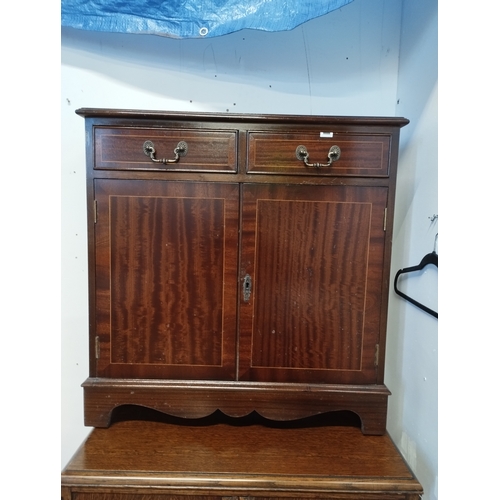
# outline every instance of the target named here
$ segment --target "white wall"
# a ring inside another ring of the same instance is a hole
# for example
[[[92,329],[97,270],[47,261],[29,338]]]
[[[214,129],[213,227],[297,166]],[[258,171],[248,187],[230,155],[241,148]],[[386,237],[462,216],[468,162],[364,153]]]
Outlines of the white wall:
[[[438,81],[437,48],[437,0],[424,0],[417,2],[405,1],[403,5],[397,113],[410,118],[411,122],[402,132],[393,242],[392,278],[398,269],[419,264],[424,255],[433,251],[439,218],[432,222],[430,218],[438,214],[438,174],[437,85]],[[398,296],[391,290],[389,308],[388,342],[386,366],[386,383],[392,392],[389,403],[388,430],[424,487],[427,499],[437,499],[438,441],[438,320]],[[430,266],[421,274],[399,279],[398,286],[420,302],[437,311],[438,271],[434,266]]]
[[[435,106],[435,74],[428,67],[427,52],[434,61],[436,48],[435,39],[417,31],[432,24],[437,10],[437,1],[405,2],[398,0],[357,0],[341,9],[309,22],[290,32],[270,33],[247,30],[218,38],[198,40],[176,40],[154,36],[95,33],[66,29],[62,31],[61,104],[62,146],[62,467],[66,464],[90,429],[83,427],[82,383],[88,375],[87,346],[87,289],[84,137],[84,120],[73,112],[80,107],[94,107],[264,113],[405,116],[412,121],[411,128],[403,129],[401,175],[395,231],[395,267],[411,264],[433,245],[434,228],[426,228],[427,216],[436,213]],[[435,320],[411,309],[398,298],[391,297],[388,357],[387,384],[391,390],[389,428],[396,442],[413,461],[428,493],[433,495],[437,466],[435,402]],[[404,11],[400,69],[400,34],[403,5]],[[423,74],[425,78],[425,90],[419,90]],[[414,324],[420,324],[419,332],[414,332]],[[419,65],[423,72],[415,78]]]
[[[247,30],[217,38],[198,40],[176,40],[154,36],[95,33],[66,29],[62,30],[62,97],[67,106],[63,116],[67,120],[78,106],[155,109],[314,114],[362,112],[367,115],[394,114],[394,101],[396,93],[399,40],[400,0],[372,1],[361,0],[330,14],[311,21],[289,32],[271,33]]]

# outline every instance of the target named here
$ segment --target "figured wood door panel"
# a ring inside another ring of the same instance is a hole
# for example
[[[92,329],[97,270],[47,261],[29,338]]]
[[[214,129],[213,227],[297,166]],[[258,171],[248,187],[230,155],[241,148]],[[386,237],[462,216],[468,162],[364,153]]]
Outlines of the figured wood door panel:
[[[240,278],[248,274],[252,279],[252,292],[249,302],[241,302],[240,351],[240,378],[244,380],[333,383],[376,383],[376,361],[381,309],[381,289],[384,248],[384,216],[387,199],[387,188],[377,187],[278,185],[244,185],[242,259]]]
[[[97,222],[95,226],[96,250],[96,295],[97,377],[180,378],[210,378],[235,379],[236,293],[239,191],[237,184],[120,180],[95,180]]]

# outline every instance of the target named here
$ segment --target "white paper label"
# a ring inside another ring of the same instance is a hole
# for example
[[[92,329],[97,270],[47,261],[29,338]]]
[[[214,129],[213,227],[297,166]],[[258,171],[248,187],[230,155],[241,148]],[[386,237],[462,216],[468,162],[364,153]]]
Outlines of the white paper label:
[[[333,136],[333,132],[320,132],[320,138],[332,138]]]

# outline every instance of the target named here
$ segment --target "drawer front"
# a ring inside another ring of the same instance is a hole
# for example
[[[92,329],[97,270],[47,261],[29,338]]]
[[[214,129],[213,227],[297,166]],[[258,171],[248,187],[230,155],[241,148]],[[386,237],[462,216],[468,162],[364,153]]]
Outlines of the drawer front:
[[[181,129],[94,127],[95,152],[94,169],[128,170],[179,171],[228,172],[237,172],[236,156],[237,131],[221,131]],[[158,160],[167,159],[167,163],[153,161],[145,152],[145,141],[150,141],[155,151],[153,158]],[[180,154],[177,160],[175,151],[181,141],[186,144],[185,154]]]
[[[248,141],[248,172],[252,173],[333,176],[352,176],[385,177],[389,176],[389,167],[390,135],[357,135],[327,132],[279,133],[249,132]],[[340,156],[329,164],[329,151],[332,146],[340,147]],[[309,158],[305,159],[309,166],[304,161],[304,156],[298,158],[296,149],[300,146],[304,146]]]
[[[199,495],[201,496],[189,495],[173,495],[165,493],[160,490],[154,490],[150,493],[130,492],[130,487],[126,488],[120,488],[118,487],[108,491],[108,487],[101,492],[73,492],[71,496],[67,499],[62,496],[62,500],[220,500],[221,497]],[[154,488],[150,487],[151,491]]]
[[[66,497],[62,495],[62,500],[309,500],[313,499],[338,500],[418,500],[420,495],[407,494],[403,492],[396,493],[374,492],[365,493],[357,491],[345,492],[338,492],[332,491],[326,494],[321,495],[289,497],[287,494],[280,497],[235,496],[225,497],[206,496],[202,494],[198,496],[192,495],[171,495],[154,489],[151,493],[126,492],[125,488],[121,491],[115,489],[109,490],[107,488],[100,492],[73,492]]]

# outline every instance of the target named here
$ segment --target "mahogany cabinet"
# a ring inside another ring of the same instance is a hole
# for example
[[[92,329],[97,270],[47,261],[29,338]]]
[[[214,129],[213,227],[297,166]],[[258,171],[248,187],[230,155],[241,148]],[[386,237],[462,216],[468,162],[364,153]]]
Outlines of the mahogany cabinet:
[[[358,414],[365,434],[385,433],[388,391],[383,378],[393,212],[400,128],[409,122],[403,118],[249,115],[94,109],[81,109],[76,112],[85,117],[88,179],[90,375],[84,386],[86,426],[108,427],[113,410],[122,405],[140,405],[179,417],[200,418],[219,410],[234,418],[254,412],[273,420],[292,420],[335,410],[349,410]]]

